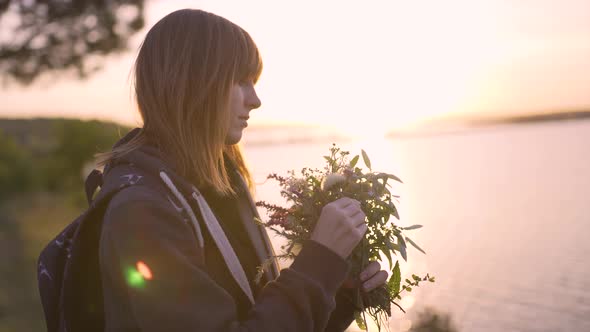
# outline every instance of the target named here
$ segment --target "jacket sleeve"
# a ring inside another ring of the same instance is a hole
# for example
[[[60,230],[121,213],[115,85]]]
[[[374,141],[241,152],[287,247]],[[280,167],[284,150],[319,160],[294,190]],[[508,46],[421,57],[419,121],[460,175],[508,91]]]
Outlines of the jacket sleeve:
[[[142,331],[298,331],[325,331],[331,313],[336,306],[335,295],[348,273],[351,265],[326,247],[314,241],[308,241],[290,267],[282,270],[278,278],[266,284],[258,296],[254,305],[247,318],[241,321],[237,319],[236,305],[231,295],[206,273],[202,266],[201,253],[191,228],[169,204],[154,199],[154,201],[137,200],[109,208],[106,213],[101,237],[100,254],[101,274],[112,280],[125,280],[125,294],[135,320]],[[149,268],[149,272],[143,272],[145,278],[139,277],[136,267],[139,261]]]
[[[351,288],[340,287],[335,297],[336,306],[330,316],[325,332],[341,332],[346,330],[351,325],[354,320],[354,312],[359,310],[352,301],[353,293],[355,290]]]

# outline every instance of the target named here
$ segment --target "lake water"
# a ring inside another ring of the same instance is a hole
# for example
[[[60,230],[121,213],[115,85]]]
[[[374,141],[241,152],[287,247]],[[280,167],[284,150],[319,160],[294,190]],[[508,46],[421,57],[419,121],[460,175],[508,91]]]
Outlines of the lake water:
[[[395,311],[390,323],[391,331],[408,331],[416,314],[426,307],[433,307],[443,313],[449,313],[459,331],[590,331],[590,120],[534,124],[497,126],[445,135],[335,143],[356,155],[363,147],[371,158],[373,169],[393,173],[402,178],[404,184],[393,189],[401,195],[399,207],[402,225],[423,224],[423,228],[407,232],[428,254],[409,248],[408,263],[401,262],[402,274],[429,274],[436,276],[436,283],[427,283],[405,296],[401,303],[408,311],[407,316]],[[285,175],[287,170],[305,167],[322,167],[331,142],[276,145],[249,145],[246,140],[245,149],[247,158],[257,182],[263,182],[267,174],[274,172]],[[258,186],[258,199],[282,204],[277,184],[271,180]],[[275,248],[279,249],[280,241],[274,238]],[[358,331],[354,323],[349,331]]]

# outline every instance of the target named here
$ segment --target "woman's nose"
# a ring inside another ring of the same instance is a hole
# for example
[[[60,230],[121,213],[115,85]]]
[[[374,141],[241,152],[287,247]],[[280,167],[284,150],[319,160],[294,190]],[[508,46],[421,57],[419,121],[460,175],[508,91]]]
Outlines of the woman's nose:
[[[257,95],[257,94],[254,88],[253,89],[252,87],[251,92],[248,96],[247,103],[248,101],[248,107],[251,109],[256,109],[260,107],[261,105],[261,101]]]

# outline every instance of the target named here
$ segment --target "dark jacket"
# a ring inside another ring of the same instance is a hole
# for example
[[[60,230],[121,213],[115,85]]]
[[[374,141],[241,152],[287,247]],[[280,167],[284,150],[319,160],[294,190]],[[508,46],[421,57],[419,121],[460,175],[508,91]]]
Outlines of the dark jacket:
[[[128,155],[115,165],[106,166],[104,181],[130,181],[133,185],[121,191],[113,197],[106,210],[101,233],[99,258],[104,300],[105,331],[342,331],[353,322],[353,305],[347,300],[348,290],[340,288],[350,269],[350,264],[326,247],[314,241],[306,242],[291,266],[279,272],[275,261],[266,271],[259,285],[252,281],[257,267],[274,253],[263,227],[253,222],[253,216],[259,216],[243,181],[230,163],[228,171],[238,191],[236,198],[223,198],[210,191],[201,192],[185,179],[179,176],[162,158],[154,147],[148,145]],[[126,141],[138,132],[137,128],[121,140]]]

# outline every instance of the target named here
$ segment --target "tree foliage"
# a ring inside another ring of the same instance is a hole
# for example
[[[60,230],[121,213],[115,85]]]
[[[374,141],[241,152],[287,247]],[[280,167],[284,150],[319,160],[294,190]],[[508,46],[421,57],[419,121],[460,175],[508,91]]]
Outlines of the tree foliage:
[[[41,119],[33,120],[0,120],[0,199],[20,193],[39,191],[46,192],[83,193],[84,167],[93,162],[95,153],[106,151],[129,129],[115,124],[96,121],[88,121],[57,119],[53,120]],[[48,130],[42,135],[32,128],[44,127]]]
[[[0,0],[0,28],[3,32],[0,36],[0,69],[4,74],[4,83],[15,81],[24,85],[30,84],[43,73],[47,72],[55,74],[66,72],[72,73],[83,79],[100,68],[105,55],[127,50],[129,38],[144,26],[144,0]]]
[[[31,158],[27,150],[22,149],[12,136],[11,137],[5,134],[0,129],[0,200],[9,193],[20,193],[29,190],[32,185],[32,174],[31,165],[29,162]]]

